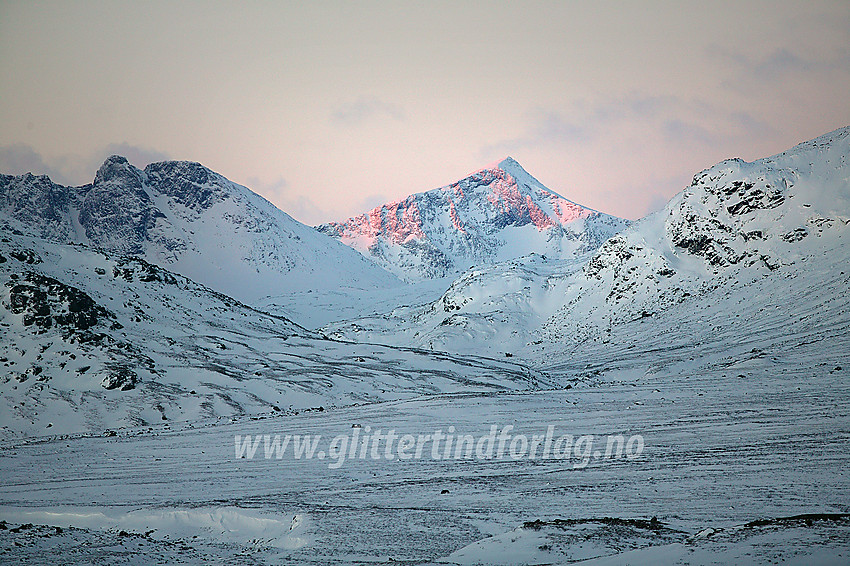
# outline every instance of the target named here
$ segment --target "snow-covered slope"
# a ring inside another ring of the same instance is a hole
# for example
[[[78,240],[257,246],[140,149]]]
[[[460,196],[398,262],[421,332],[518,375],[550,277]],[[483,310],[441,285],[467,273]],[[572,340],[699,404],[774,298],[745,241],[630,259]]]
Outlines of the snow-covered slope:
[[[142,172],[121,156],[112,156],[104,162],[91,184],[79,187],[67,187],[55,184],[45,176],[24,175],[18,176],[0,175],[0,226],[7,230],[60,243],[77,242],[110,253],[138,256],[250,304],[266,297],[307,290],[380,289],[400,284],[394,276],[335,241],[296,221],[258,195],[194,162],[174,161],[149,164]]]
[[[509,158],[448,186],[411,196],[376,208],[369,212],[341,222],[322,225],[318,229],[353,247],[385,268],[407,279],[438,278],[460,274],[469,267],[494,263],[535,253],[561,258],[569,258],[595,249],[604,241],[627,226],[627,221],[589,209],[568,200],[548,189],[530,175],[513,158]]]
[[[551,313],[561,304],[558,294],[552,292],[553,287],[581,268],[588,258],[587,254],[568,260],[559,260],[536,254],[504,262],[470,269],[455,280],[439,298],[426,304],[411,303],[369,316],[327,324],[322,331],[333,338],[401,345],[414,345],[421,348],[446,351],[475,353],[501,357],[514,353],[532,339],[532,332],[543,325]]]
[[[551,363],[551,353],[592,340],[608,343],[616,326],[653,317],[681,303],[680,314],[708,309],[722,294],[723,308],[735,313],[741,301],[762,302],[761,310],[783,308],[783,294],[806,285],[816,287],[823,278],[823,270],[850,265],[850,181],[850,128],[844,128],[797,146],[781,154],[749,163],[736,159],[725,161],[696,175],[691,185],[673,199],[663,211],[641,220],[604,243],[595,253],[570,261],[531,256],[465,272],[436,302],[422,307],[398,309],[387,314],[326,327],[333,336],[446,350],[504,355],[524,349],[542,363]],[[764,293],[774,285],[777,296],[752,296],[752,292]]]
[[[850,128],[841,128],[777,155],[749,163],[739,159],[726,160],[696,175],[691,185],[671,200],[663,211],[642,220],[605,243],[576,275],[557,290],[563,294],[563,304],[544,325],[541,337],[555,342],[603,339],[612,326],[641,318],[651,317],[677,303],[699,303],[699,298],[715,288],[741,286],[763,278],[778,282],[784,277],[806,278],[811,286],[818,286],[820,267],[850,265]],[[773,300],[781,307],[783,298],[777,295]]]
[[[284,318],[261,312],[139,258],[97,252],[80,245],[57,244],[25,236],[9,235],[0,240],[0,438],[103,430],[107,428],[235,415],[280,412],[391,399],[442,391],[482,391],[536,388],[541,375],[514,364],[328,341]]]

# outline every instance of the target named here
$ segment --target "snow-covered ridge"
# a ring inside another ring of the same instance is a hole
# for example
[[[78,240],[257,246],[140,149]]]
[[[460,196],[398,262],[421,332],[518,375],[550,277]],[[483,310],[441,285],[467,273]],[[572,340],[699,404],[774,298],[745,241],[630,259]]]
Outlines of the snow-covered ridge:
[[[337,238],[398,275],[411,280],[456,275],[474,265],[488,264],[535,253],[567,258],[593,250],[609,237],[627,226],[627,221],[579,205],[548,189],[528,173],[512,158],[508,157],[492,167],[485,168],[453,184],[388,203],[348,220],[320,225],[319,230]]]
[[[60,243],[79,243],[111,253],[135,255],[191,278],[245,302],[254,303],[264,297],[309,289],[338,288],[375,289],[399,284],[397,279],[350,249],[300,223],[258,195],[197,163],[184,161],[152,163],[140,171],[121,156],[111,156],[102,164],[91,184],[76,188],[57,185],[44,175],[0,176],[0,222],[7,230]]]
[[[789,278],[808,281],[814,286],[820,284],[823,269],[850,264],[850,164],[850,128],[843,128],[777,155],[749,163],[739,159],[726,160],[695,175],[692,184],[672,199],[663,211],[638,221],[606,241],[600,248],[580,258],[568,260],[531,256],[467,271],[437,300],[425,306],[397,309],[386,314],[327,326],[325,331],[336,337],[466,352],[525,355],[549,364],[553,352],[573,348],[590,340],[606,344],[615,340],[617,326],[650,320],[677,305],[697,311],[711,307],[701,298],[721,290],[732,316],[754,287],[748,286],[762,279],[774,282],[778,293],[787,287]],[[763,308],[781,308],[778,303]]]
[[[740,284],[759,278],[795,272],[795,276],[805,276],[815,265],[850,258],[847,243],[850,227],[850,128],[842,128],[779,154],[750,163],[732,158],[696,174],[691,185],[671,200],[663,211],[644,219],[605,243],[580,271],[562,288],[564,303],[544,326],[544,337],[554,340],[600,337],[613,325],[649,316],[718,287]]]
[[[0,438],[99,431],[110,428],[260,413],[269,414],[400,398],[432,392],[493,391],[539,387],[543,376],[519,365],[374,346],[331,342],[282,317],[262,312],[140,258],[106,254],[78,245],[59,244],[20,235],[0,236],[0,345]]]

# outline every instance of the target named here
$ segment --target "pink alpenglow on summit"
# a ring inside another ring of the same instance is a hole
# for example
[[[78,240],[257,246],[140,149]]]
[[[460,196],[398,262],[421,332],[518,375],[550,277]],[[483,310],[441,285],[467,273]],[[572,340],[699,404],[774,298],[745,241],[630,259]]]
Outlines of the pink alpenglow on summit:
[[[594,212],[559,196],[552,194],[550,196],[550,203],[561,224],[565,225],[576,220],[587,217],[595,213]]]
[[[424,239],[425,235],[421,228],[421,220],[417,203],[409,196],[407,199],[391,202],[376,208],[366,213],[349,219],[344,225],[345,233],[354,234],[363,239],[372,242],[382,235],[389,237],[394,244],[402,244],[412,239]]]
[[[557,259],[566,259],[592,251],[604,241],[627,226],[628,221],[592,210],[568,200],[547,188],[529,174],[509,156],[497,164],[478,171],[453,184],[382,205],[368,212],[341,222],[334,222],[318,226],[319,230],[356,249],[386,269],[408,280],[448,277],[459,274],[473,265],[490,264],[536,253]]]

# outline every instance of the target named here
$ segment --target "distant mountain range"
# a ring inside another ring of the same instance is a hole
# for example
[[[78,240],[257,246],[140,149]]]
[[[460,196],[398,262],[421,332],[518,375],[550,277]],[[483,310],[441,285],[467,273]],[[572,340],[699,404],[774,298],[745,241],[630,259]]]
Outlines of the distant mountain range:
[[[593,210],[568,200],[547,188],[529,174],[509,156],[499,163],[481,170],[453,184],[382,205],[368,212],[345,220],[321,225],[318,229],[359,251],[386,269],[408,280],[456,276],[472,266],[486,265],[534,253],[560,258],[574,257],[595,249],[603,242],[627,226],[628,221]]]
[[[255,303],[263,297],[298,291],[348,287],[373,290],[400,284],[395,277],[355,252],[295,220],[258,195],[199,164],[183,161],[152,163],[140,171],[121,156],[112,156],[103,163],[91,184],[72,188],[53,183],[48,177],[29,174],[18,176],[0,175],[0,225],[5,230],[60,243],[77,243],[113,254],[140,257],[247,303]]]
[[[745,315],[738,332],[756,329],[764,318],[790,308],[783,301],[810,288],[816,306],[816,290],[843,288],[843,295],[850,291],[850,128],[842,128],[769,158],[749,162],[730,158],[696,175],[691,185],[674,197],[663,210],[633,223],[582,258],[563,260],[533,256],[471,269],[458,278],[438,300],[424,305],[401,307],[380,315],[329,325],[324,329],[329,335],[346,339],[495,355],[508,351],[549,364],[555,352],[576,351],[591,342],[614,343],[619,328],[638,324],[677,339],[675,319],[703,312],[715,313],[705,320],[708,329]],[[847,320],[848,314],[822,305],[810,320]],[[678,313],[664,318],[671,326],[652,321],[663,319],[665,311]],[[805,311],[806,303],[794,306]],[[755,314],[748,308],[758,304]]]
[[[633,223],[582,207],[546,189],[510,158],[445,188],[417,194],[341,223],[314,229],[297,222],[254,193],[193,162],[161,162],[138,170],[121,157],[109,157],[88,186],[66,187],[32,174],[0,178],[0,437],[87,431],[181,419],[291,411],[441,392],[522,390],[563,385],[563,379],[581,379],[597,361],[661,355],[669,343],[694,345],[719,340],[712,363],[725,364],[723,350],[736,343],[747,355],[763,355],[764,344],[778,344],[792,355],[800,345],[826,339],[832,358],[846,357],[846,331],[850,322],[850,128],[842,128],[772,157],[751,162],[726,160],[700,173],[662,211]],[[308,330],[300,317],[281,316],[283,300],[293,313],[321,313],[324,329]],[[739,346],[762,332],[758,348]],[[560,366],[558,379],[540,370]]]

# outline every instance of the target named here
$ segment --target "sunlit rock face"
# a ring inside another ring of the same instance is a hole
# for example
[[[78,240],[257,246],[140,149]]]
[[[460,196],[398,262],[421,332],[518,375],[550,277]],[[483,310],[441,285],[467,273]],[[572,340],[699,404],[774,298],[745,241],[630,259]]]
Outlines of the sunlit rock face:
[[[601,243],[627,226],[628,221],[598,212],[570,201],[547,188],[529,174],[513,158],[509,157],[453,184],[382,205],[366,213],[348,219],[319,226],[319,230],[337,238],[401,277],[412,280],[444,277],[458,274],[473,265],[488,264],[534,253],[563,257],[573,257],[596,249]]]

